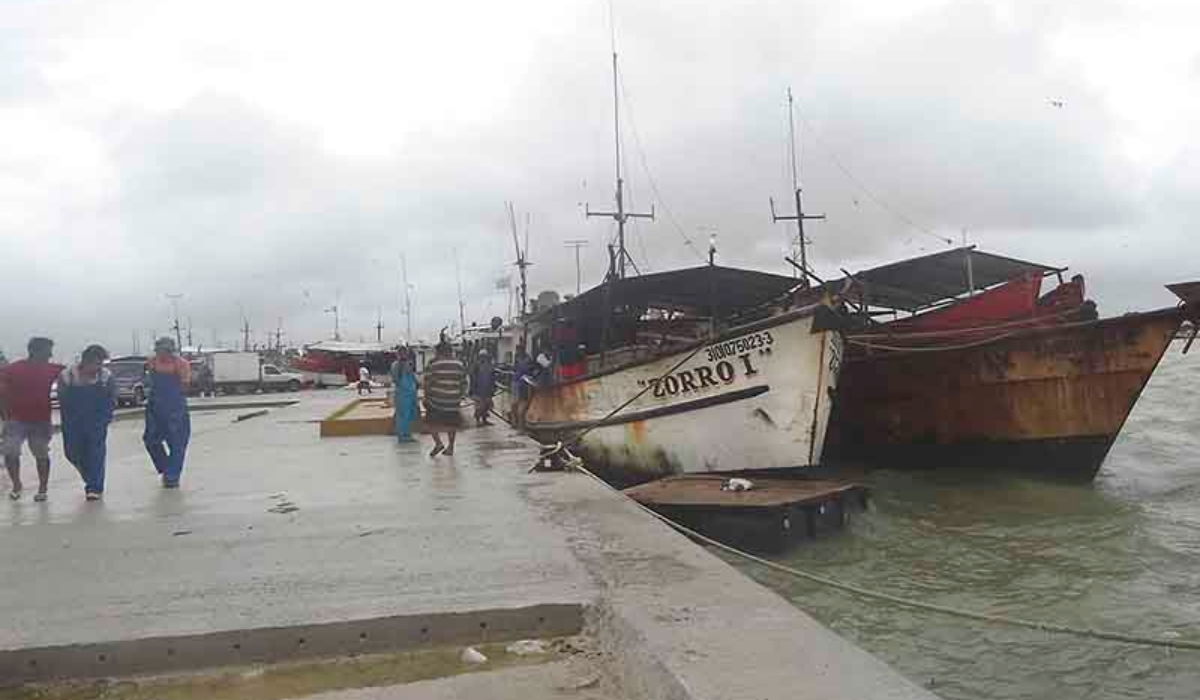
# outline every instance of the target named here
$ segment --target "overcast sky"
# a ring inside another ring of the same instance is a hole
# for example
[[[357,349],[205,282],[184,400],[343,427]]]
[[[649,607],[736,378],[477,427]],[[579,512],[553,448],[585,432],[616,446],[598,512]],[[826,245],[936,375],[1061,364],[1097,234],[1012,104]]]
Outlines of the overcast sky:
[[[401,255],[413,286],[413,333],[427,338],[457,320],[456,251],[469,322],[507,313],[507,296],[496,287],[515,259],[503,202],[514,200],[524,229],[528,213],[532,291],[575,289],[574,256],[565,239],[590,241],[582,252],[584,287],[601,279],[613,222],[583,217],[583,204],[611,207],[613,175],[609,10],[604,0],[388,2],[345,0],[336,3],[144,0],[0,0],[0,349],[19,356],[30,333],[51,335],[66,357],[93,340],[125,353],[170,326],[172,293],[200,343],[233,342],[244,312],[259,341],[281,321],[289,343],[312,342],[331,335],[334,318],[323,310],[338,302],[346,339],[373,339],[378,312],[388,341],[403,337]],[[984,249],[1081,270],[1106,315],[1172,303],[1161,284],[1200,276],[1193,228],[1199,220],[1200,10],[1192,3],[1092,0],[1041,2],[617,0],[614,13],[621,63],[626,171],[634,208],[657,207],[658,221],[635,225],[629,246],[642,271],[696,264],[715,230],[720,263],[783,272],[790,229],[771,223],[767,197],[788,201],[786,88],[794,90],[806,210],[830,217],[809,227],[819,274],[935,251],[963,236]]]

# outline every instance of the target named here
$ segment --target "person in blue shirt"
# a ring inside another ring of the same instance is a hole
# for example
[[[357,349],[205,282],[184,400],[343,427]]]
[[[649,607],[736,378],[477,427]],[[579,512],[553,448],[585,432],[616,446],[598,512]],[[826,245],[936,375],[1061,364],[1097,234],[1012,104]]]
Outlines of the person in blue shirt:
[[[402,349],[399,353],[397,360],[392,364],[390,372],[394,389],[394,430],[399,443],[412,443],[417,441],[411,436],[411,425],[417,419],[418,405],[417,395],[418,386],[410,355],[407,351]]]
[[[89,501],[99,500],[104,492],[107,432],[117,400],[118,388],[112,374],[103,364],[108,358],[108,352],[101,345],[90,345],[82,353],[80,363],[63,369],[58,381],[62,436],[65,457],[78,471],[84,482],[85,498]]]

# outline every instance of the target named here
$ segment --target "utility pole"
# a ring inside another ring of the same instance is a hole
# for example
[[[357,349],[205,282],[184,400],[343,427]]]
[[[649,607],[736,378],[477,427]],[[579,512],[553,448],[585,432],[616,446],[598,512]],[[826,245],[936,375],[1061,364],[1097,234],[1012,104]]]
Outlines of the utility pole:
[[[406,324],[406,343],[413,344],[412,331],[411,286],[408,280],[406,260],[406,256],[401,254],[402,274],[402,279],[404,287],[404,297]]]
[[[193,328],[192,321],[191,317],[188,318],[187,333],[187,341],[189,347],[194,347],[193,340]]]
[[[585,213],[587,217],[598,216],[611,218],[617,222],[618,230],[618,243],[617,276],[621,279],[625,278],[625,263],[630,256],[625,244],[625,226],[628,219],[641,218],[654,219],[655,214],[653,204],[649,213],[637,213],[624,211],[623,182],[621,160],[621,147],[618,94],[618,56],[614,46],[612,55],[614,124],[615,160],[616,186],[615,196],[616,212],[593,212],[585,202]]]
[[[248,318],[243,318],[243,326],[242,330],[243,334],[243,350],[247,352],[251,350],[251,329],[249,323]]]
[[[172,328],[175,333],[177,344],[177,349],[181,351],[183,347],[180,322],[179,318],[178,301],[184,295],[180,294],[168,294],[164,295],[171,301],[173,312],[173,324]]]
[[[564,241],[564,246],[574,248],[575,261],[577,274],[577,288],[576,295],[579,296],[581,289],[581,276],[580,249],[590,244],[587,240],[577,239]]]
[[[465,331],[466,327],[465,320],[465,305],[463,298],[460,269],[457,248],[453,249],[454,257],[458,298],[460,317],[460,334]]]
[[[334,341],[341,341],[340,330],[340,320],[338,303],[333,305],[325,309],[325,313],[333,313],[335,323],[334,334]]]
[[[382,319],[382,310],[377,308],[377,322],[375,327],[377,334],[377,342],[382,344],[382,332],[384,325]]]
[[[790,86],[787,91],[788,103],[790,155],[792,185],[796,214],[784,216],[776,214],[773,198],[769,199],[773,222],[795,220],[797,227],[797,235],[793,247],[792,259],[799,253],[799,265],[801,277],[801,285],[806,288],[809,286],[809,277],[811,273],[807,264],[806,247],[807,243],[804,231],[804,220],[825,220],[825,215],[805,215],[802,206],[801,189],[799,183],[793,110],[793,96]]]
[[[280,316],[277,320],[277,328],[275,332],[275,343],[277,352],[282,355],[282,337],[283,333],[282,324],[282,319]]]

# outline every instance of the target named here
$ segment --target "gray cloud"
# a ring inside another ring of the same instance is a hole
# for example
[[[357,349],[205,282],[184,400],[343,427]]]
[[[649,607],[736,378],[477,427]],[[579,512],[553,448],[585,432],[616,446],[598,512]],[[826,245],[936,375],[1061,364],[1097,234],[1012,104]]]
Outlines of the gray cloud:
[[[818,269],[824,273],[938,249],[966,227],[971,240],[988,249],[1082,268],[1107,311],[1164,301],[1156,285],[1187,273],[1176,247],[1191,245],[1179,232],[1193,209],[1195,154],[1184,154],[1140,188],[1127,185],[1133,167],[1121,148],[1122,126],[1075,67],[1052,58],[1052,34],[1082,17],[1079,7],[1004,17],[986,3],[953,3],[900,19],[850,20],[830,5],[777,3],[750,12],[733,3],[703,9],[666,2],[620,8],[626,171],[633,206],[658,205],[659,221],[634,226],[629,244],[640,265],[651,270],[696,263],[711,230],[716,230],[722,263],[780,270],[790,229],[771,223],[766,197],[788,202],[783,88],[792,84],[798,99],[806,207],[830,218],[810,227]],[[183,293],[182,307],[204,342],[234,339],[243,309],[260,333],[282,322],[294,342],[328,336],[333,321],[323,310],[339,298],[348,338],[373,337],[376,314],[382,312],[390,340],[401,334],[399,260],[404,253],[415,288],[415,328],[427,338],[458,318],[454,250],[460,260],[469,320],[483,320],[507,307],[494,281],[511,270],[513,253],[502,202],[510,199],[531,216],[532,289],[574,290],[575,269],[564,239],[586,238],[585,282],[594,284],[602,276],[612,223],[583,218],[582,202],[608,209],[612,199],[611,104],[603,12],[589,7],[556,33],[520,38],[534,44],[524,71],[513,74],[502,104],[473,103],[471,85],[462,86],[462,99],[482,116],[470,127],[450,133],[433,125],[405,125],[400,145],[365,158],[340,156],[327,148],[318,129],[298,115],[279,115],[213,84],[171,111],[122,108],[89,123],[113,175],[109,195],[80,202],[64,191],[62,212],[42,224],[42,251],[13,250],[0,261],[0,346],[12,353],[32,331],[54,334],[70,349],[96,338],[126,351],[133,329],[166,331],[170,307],[164,293]],[[36,75],[53,56],[22,50],[21,76]],[[84,230],[92,244],[60,246]],[[221,62],[237,61],[237,53],[219,52]],[[21,81],[1,73],[10,89]]]

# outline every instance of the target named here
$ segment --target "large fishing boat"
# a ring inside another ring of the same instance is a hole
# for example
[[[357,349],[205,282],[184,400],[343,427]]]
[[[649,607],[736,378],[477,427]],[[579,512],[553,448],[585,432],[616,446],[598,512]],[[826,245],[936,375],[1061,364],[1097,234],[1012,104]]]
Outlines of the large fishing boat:
[[[565,441],[611,483],[634,484],[677,473],[777,469],[809,466],[820,462],[832,400],[840,371],[842,346],[834,304],[828,294],[810,294],[808,270],[803,255],[803,222],[807,218],[802,211],[793,141],[792,174],[797,214],[776,219],[795,220],[800,232],[799,278],[715,265],[716,241],[710,242],[707,265],[648,274],[627,275],[627,267],[637,268],[625,245],[627,225],[631,219],[654,219],[654,210],[639,214],[626,209],[622,171],[617,53],[612,53],[615,153],[615,207],[610,211],[585,210],[588,217],[610,218],[616,225],[615,245],[609,245],[608,271],[602,284],[567,301],[527,315],[526,251],[518,243],[515,210],[508,208],[521,283],[522,330],[531,356],[545,355],[554,373],[544,372],[525,402],[512,409],[517,423],[542,442]],[[516,389],[521,390],[523,372],[518,361]]]
[[[798,304],[795,278],[748,270],[713,265],[614,279],[529,319],[531,352],[556,356],[555,370],[534,388],[523,420],[526,430],[541,441],[569,440],[590,467],[615,483],[632,484],[676,473],[801,467],[816,464],[821,458],[833,393],[837,386],[842,348],[837,315],[828,301]]]
[[[1086,299],[1083,276],[1064,279],[1065,269],[1022,261],[964,247],[855,273],[831,284],[857,310],[857,329],[847,333],[847,351],[830,439],[830,456],[834,461],[886,467],[965,466],[1022,470],[1066,480],[1087,481],[1093,479],[1143,389],[1183,321],[1195,312],[1190,304],[1104,319],[1098,318],[1095,304]],[[1185,286],[1171,286],[1184,301],[1196,302]],[[1054,278],[1059,283],[1045,295],[1039,294],[1044,280]]]

